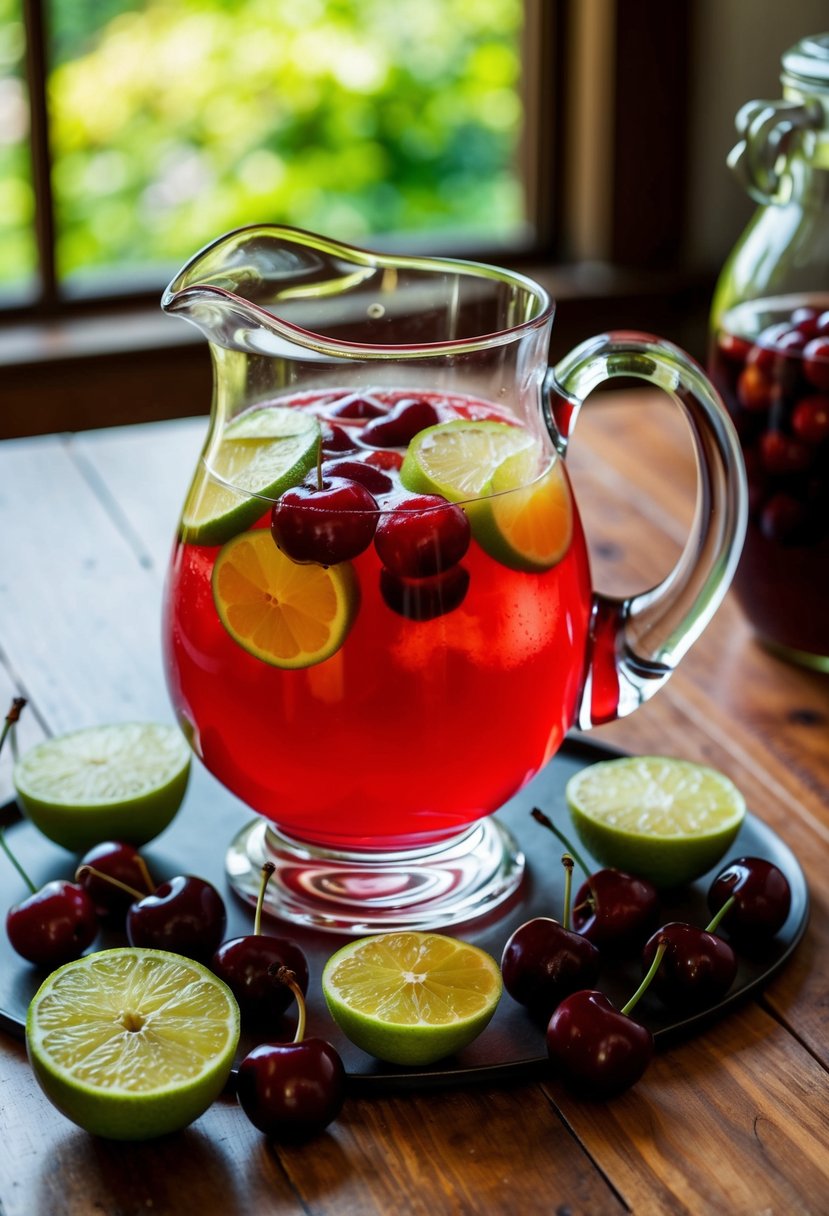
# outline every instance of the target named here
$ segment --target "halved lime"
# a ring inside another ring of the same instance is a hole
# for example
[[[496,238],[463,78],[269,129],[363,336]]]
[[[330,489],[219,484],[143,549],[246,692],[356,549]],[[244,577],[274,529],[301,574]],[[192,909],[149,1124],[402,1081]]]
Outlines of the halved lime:
[[[46,740],[27,751],[14,766],[13,779],[22,809],[43,834],[70,851],[80,852],[105,839],[116,839],[139,845],[153,839],[168,826],[181,805],[190,773],[190,749],[177,727],[158,723],[120,723],[86,728]]]
[[[233,538],[222,548],[215,561],[212,579],[213,599],[222,624],[237,643],[256,658],[279,668],[304,668],[321,662],[335,653],[343,643],[354,620],[359,600],[358,587],[351,563],[343,562],[331,567],[295,563],[278,549],[268,529],[254,529]]]
[[[26,1047],[36,1078],[47,1097],[68,1118],[91,1133],[117,1140],[146,1140],[183,1128],[200,1116],[221,1092],[230,1073],[240,1034],[239,1008],[229,988],[202,964],[171,953],[134,947],[123,947],[89,954],[58,969],[47,978],[30,1003],[26,1024]]]
[[[376,1058],[404,1065],[425,1065],[461,1050],[482,1032],[495,1012],[502,990],[500,968],[492,957],[479,948],[440,934],[402,931],[360,939],[341,948],[329,960],[323,971],[322,988],[332,1017],[351,1041]]]
[[[252,525],[284,490],[298,483],[316,462],[321,432],[318,418],[300,410],[271,404],[246,412],[226,427],[216,445],[209,448],[191,486],[182,515],[182,536],[185,541],[205,545],[219,545]]]
[[[423,429],[410,443],[400,471],[400,479],[405,488],[417,493],[438,494],[453,502],[464,502],[490,493],[493,474],[506,460],[518,453],[527,453],[531,462],[538,449],[537,440],[523,428],[499,421],[456,419]]]
[[[647,879],[661,887],[671,887],[694,881],[718,863],[731,845],[743,821],[746,809],[744,797],[728,777],[713,768],[676,758],[660,756],[631,756],[598,762],[578,772],[568,782],[565,793],[575,828],[583,843],[598,861]]]

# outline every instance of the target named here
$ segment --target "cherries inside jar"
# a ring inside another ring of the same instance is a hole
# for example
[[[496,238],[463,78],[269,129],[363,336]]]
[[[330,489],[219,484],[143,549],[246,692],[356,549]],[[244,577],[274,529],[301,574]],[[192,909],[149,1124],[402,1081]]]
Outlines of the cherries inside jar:
[[[780,297],[743,303],[725,313],[712,339],[710,374],[725,401],[741,440],[749,488],[749,527],[735,585],[741,604],[761,639],[790,658],[829,670],[829,389],[829,295]]]

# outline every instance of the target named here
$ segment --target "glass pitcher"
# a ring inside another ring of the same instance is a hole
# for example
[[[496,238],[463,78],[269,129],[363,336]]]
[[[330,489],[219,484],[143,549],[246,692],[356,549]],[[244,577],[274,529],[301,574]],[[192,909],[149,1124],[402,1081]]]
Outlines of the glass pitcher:
[[[829,292],[829,33],[802,40],[782,56],[782,99],[746,103],[736,119],[741,138],[728,161],[759,206],[721,273],[712,308],[710,374],[724,399],[741,438],[748,477],[750,510],[746,541],[735,583],[737,597],[760,639],[787,659],[829,672]]]
[[[269,908],[284,918],[340,932],[452,925],[485,914],[516,891],[525,861],[510,834],[491,816],[554,755],[569,727],[586,728],[630,712],[662,686],[714,612],[731,580],[746,523],[742,461],[732,426],[700,369],[677,348],[648,336],[620,332],[591,339],[550,370],[546,361],[555,306],[541,286],[516,273],[466,261],[379,255],[287,228],[251,227],[228,234],[198,254],[166,289],[162,307],[194,323],[209,340],[215,374],[212,414],[203,452],[185,503],[166,583],[163,639],[169,690],[181,725],[208,770],[259,814],[228,849],[227,865],[233,887],[253,903],[265,859],[278,866],[267,892]],[[688,542],[674,570],[661,584],[627,600],[610,600],[592,589],[585,541],[564,458],[581,402],[593,388],[618,375],[636,376],[671,393],[689,419],[699,462],[698,507]]]

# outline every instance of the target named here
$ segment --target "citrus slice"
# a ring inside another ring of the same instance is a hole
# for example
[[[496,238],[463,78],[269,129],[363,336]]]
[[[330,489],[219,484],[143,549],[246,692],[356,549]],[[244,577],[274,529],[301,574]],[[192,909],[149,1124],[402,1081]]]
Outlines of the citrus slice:
[[[138,846],[154,838],[170,824],[183,799],[190,772],[190,749],[176,726],[154,723],[120,723],[86,728],[43,741],[25,753],[14,767],[13,778],[20,805],[32,822],[47,837],[71,851],[80,852],[105,839],[118,839]]]
[[[671,887],[694,881],[718,863],[732,843],[744,819],[746,807],[742,794],[724,774],[706,766],[668,756],[622,757],[593,764],[574,775],[567,784],[565,794],[575,828],[584,845],[598,861],[645,878],[661,887]]]
[[[509,458],[520,452],[538,452],[538,441],[521,427],[496,421],[455,419],[424,429],[410,443],[400,471],[400,479],[405,488],[417,493],[438,494],[453,502],[464,502],[490,493],[493,474]]]
[[[221,1092],[231,1071],[240,1031],[239,1007],[226,984],[198,962],[170,953],[131,946],[91,953],[58,969],[47,978],[30,1003],[26,1024],[26,1047],[36,1078],[47,1097],[68,1118],[91,1133],[118,1140],[145,1140],[183,1128],[200,1116]]]
[[[347,1037],[363,1050],[383,1060],[404,1065],[425,1065],[461,1050],[481,1033],[495,1013],[502,989],[500,969],[494,959],[479,948],[440,934],[402,931],[360,939],[341,948],[329,960],[323,971],[322,987],[330,1013]]]
[[[212,579],[213,598],[219,617],[227,631],[240,646],[262,661],[281,668],[305,668],[332,656],[342,645],[356,616],[358,589],[351,563],[343,562],[331,567],[295,563],[278,549],[268,529],[256,529],[235,537],[224,546],[216,558]]]
[[[321,431],[319,422],[314,416],[292,408],[273,405],[246,412],[225,428],[218,443],[209,449],[189,491],[182,516],[182,538],[188,542],[205,545],[219,545],[252,525],[284,490],[298,483],[316,462]]]
[[[573,511],[570,490],[561,462],[557,459],[541,477],[527,483],[532,472],[528,458],[534,449],[526,449],[506,459],[493,475],[491,482],[491,495],[477,520],[476,539],[488,553],[503,564],[519,571],[536,572],[549,569],[558,563],[569,549],[573,528]]]

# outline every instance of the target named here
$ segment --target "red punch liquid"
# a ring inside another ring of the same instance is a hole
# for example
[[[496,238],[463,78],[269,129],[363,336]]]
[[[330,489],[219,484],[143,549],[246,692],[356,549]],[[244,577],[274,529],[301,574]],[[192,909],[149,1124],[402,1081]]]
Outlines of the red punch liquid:
[[[360,592],[356,619],[341,648],[323,662],[293,671],[272,666],[244,650],[225,629],[214,606],[210,577],[219,548],[176,542],[167,579],[163,628],[168,682],[175,707],[205,765],[228,789],[291,836],[342,851],[411,849],[451,836],[496,809],[520,789],[556,751],[572,722],[582,685],[591,593],[585,543],[574,507],[573,535],[568,551],[554,567],[536,574],[512,570],[487,554],[473,540],[461,564],[469,579],[461,603],[427,620],[413,620],[391,607],[381,592],[381,563],[373,544],[352,562]],[[453,397],[447,408],[457,416],[482,417],[480,405]],[[305,397],[299,408],[318,408],[318,402]],[[269,526],[269,510],[256,526]],[[363,421],[350,424],[358,435]]]

